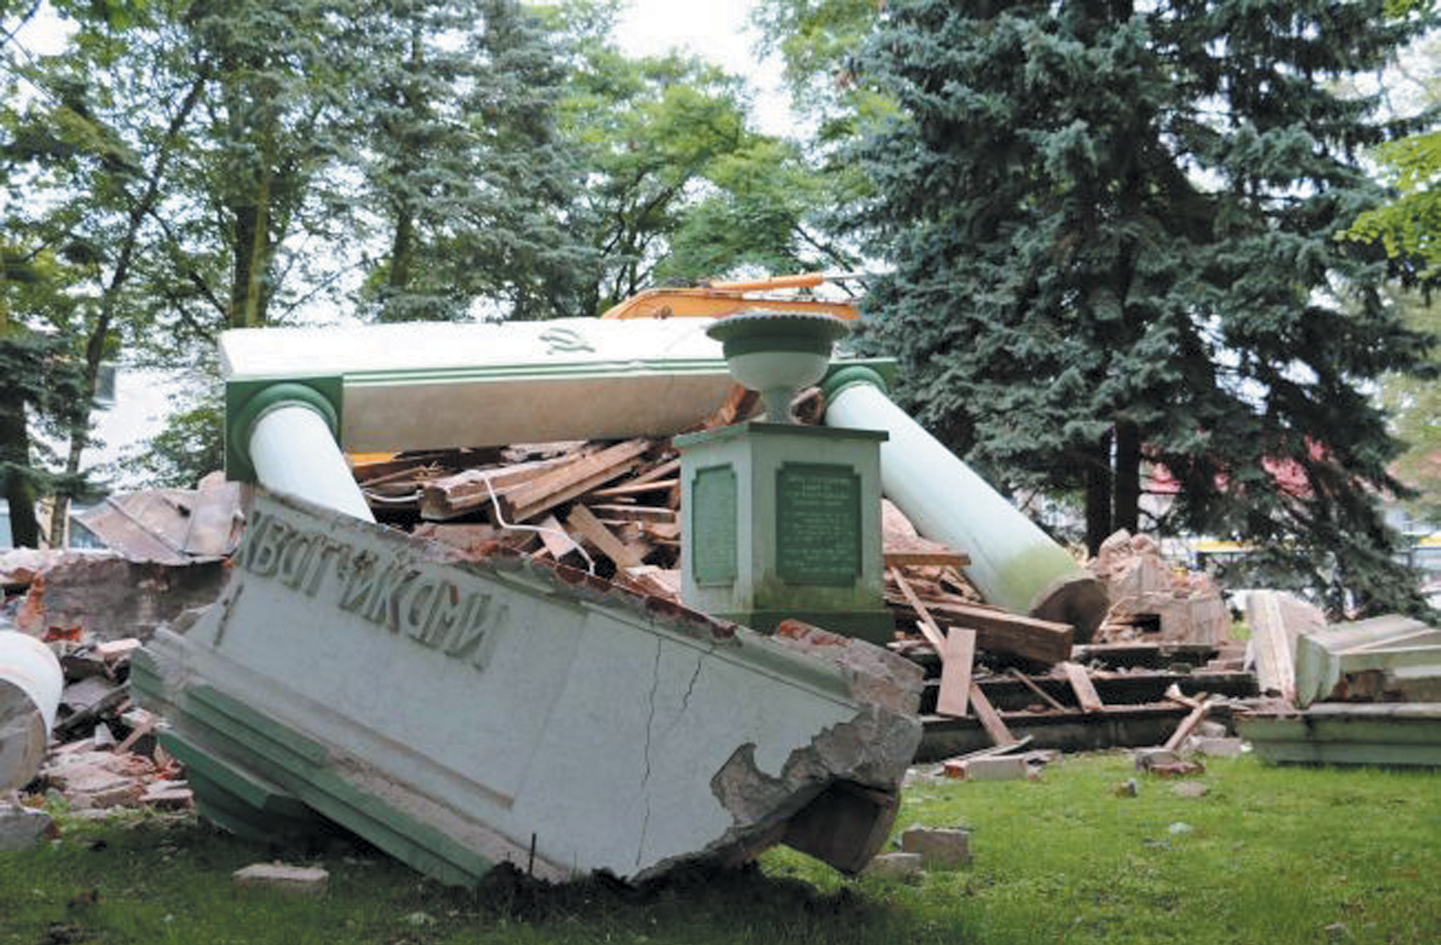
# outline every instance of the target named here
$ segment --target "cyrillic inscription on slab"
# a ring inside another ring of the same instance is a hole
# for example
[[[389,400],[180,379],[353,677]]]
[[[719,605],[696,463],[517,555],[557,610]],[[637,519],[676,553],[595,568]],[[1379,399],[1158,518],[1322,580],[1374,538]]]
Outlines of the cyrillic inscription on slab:
[[[777,472],[777,572],[786,583],[837,586],[850,585],[861,574],[862,540],[861,530],[860,477],[847,465],[785,463]]]
[[[689,534],[694,580],[701,585],[730,585],[737,579],[737,478],[733,467],[725,465],[702,468],[696,471],[692,480],[691,501],[691,526]]]

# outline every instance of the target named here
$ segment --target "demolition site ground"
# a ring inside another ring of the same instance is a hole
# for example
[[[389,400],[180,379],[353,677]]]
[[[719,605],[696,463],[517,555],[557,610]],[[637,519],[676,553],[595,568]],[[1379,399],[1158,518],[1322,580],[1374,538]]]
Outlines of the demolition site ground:
[[[599,878],[561,887],[536,883],[507,868],[492,871],[474,892],[442,887],[357,841],[338,837],[322,849],[269,848],[219,833],[191,816],[135,811],[96,821],[55,809],[58,835],[24,852],[0,853],[0,945],[220,943],[439,945],[494,942],[743,943],[945,942],[1020,945],[1055,942],[1316,943],[1433,943],[1441,940],[1441,795],[1432,772],[1275,768],[1248,757],[1206,760],[1206,771],[1181,782],[1135,771],[1129,752],[1069,756],[1046,767],[1036,780],[986,783],[947,780],[928,767],[913,771],[896,832],[916,824],[969,829],[971,862],[956,869],[930,869],[904,877],[865,876],[854,881],[787,849],[768,852],[754,867],[728,872],[680,872],[639,890]],[[234,871],[267,859],[326,870],[329,881],[311,894],[239,886]]]

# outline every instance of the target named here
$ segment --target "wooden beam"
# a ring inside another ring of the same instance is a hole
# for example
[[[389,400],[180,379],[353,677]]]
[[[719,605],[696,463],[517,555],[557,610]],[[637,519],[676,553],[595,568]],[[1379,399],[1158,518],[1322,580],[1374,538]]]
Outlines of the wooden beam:
[[[588,498],[599,499],[619,498],[666,490],[679,484],[679,479],[669,478],[640,481],[636,479],[617,486],[594,490],[588,494]]]
[[[558,561],[577,548],[576,542],[566,533],[561,524],[554,515],[548,515],[538,524],[543,530],[539,532],[541,540],[545,549],[554,559]]]
[[[991,652],[1011,654],[1047,664],[1059,663],[1070,657],[1074,630],[1070,625],[1014,614],[991,607],[964,603],[949,599],[944,602],[929,601],[924,605],[933,619],[977,631],[979,648]],[[915,609],[908,594],[906,601]],[[898,573],[894,568],[889,573]]]
[[[578,497],[603,484],[624,475],[637,465],[641,457],[652,445],[648,439],[634,439],[620,443],[594,454],[586,456],[549,471],[508,493],[501,501],[507,520],[513,522],[526,521],[547,510]]]
[[[1016,679],[1050,706],[1059,711],[1065,712],[1070,710],[1038,686],[1029,676],[1017,669],[1012,668],[1007,672],[1010,676]]]
[[[600,518],[624,521],[667,523],[675,523],[677,513],[672,509],[642,505],[596,504],[586,503],[590,510]]]
[[[681,463],[680,459],[673,459],[660,464],[645,472],[632,477],[625,485],[629,486],[637,486],[665,480],[680,471]],[[668,480],[668,485],[673,486],[679,485],[679,479]]]
[[[897,535],[885,535],[883,545],[884,560],[887,567],[910,566],[948,566],[965,567],[970,564],[970,557],[941,543],[922,538]]]
[[[1200,724],[1210,710],[1210,701],[1208,700],[1197,704],[1181,723],[1163,747],[1169,751],[1176,751]]]
[[[897,567],[888,568],[889,575],[903,594],[919,618],[922,632],[943,660],[946,649],[945,637],[924,603],[920,599]]]
[[[960,717],[966,716],[972,675],[976,637],[974,631],[954,627],[948,629],[945,651],[942,655],[943,663],[936,710],[938,714]]]
[[[643,563],[643,557],[613,533],[583,505],[576,505],[572,509],[566,523],[569,530],[585,537],[620,568],[640,567]]]
[[[1082,710],[1087,713],[1103,712],[1106,706],[1097,693],[1085,668],[1080,665],[1070,661],[1063,661],[1060,665],[1068,680]]]
[[[970,685],[970,703],[983,727],[994,744],[999,746],[1016,744],[1018,740],[1013,736],[989,701],[977,682],[973,679]]]

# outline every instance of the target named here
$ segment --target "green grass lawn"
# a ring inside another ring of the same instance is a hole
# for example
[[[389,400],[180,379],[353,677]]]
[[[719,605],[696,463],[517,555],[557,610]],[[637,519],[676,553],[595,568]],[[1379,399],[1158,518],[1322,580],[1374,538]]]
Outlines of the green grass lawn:
[[[973,828],[974,865],[960,871],[928,873],[918,881],[848,880],[789,850],[772,851],[754,869],[726,874],[687,873],[654,890],[632,891],[597,881],[560,888],[537,888],[498,871],[477,891],[445,890],[376,853],[340,843],[325,851],[270,850],[213,832],[193,820],[141,816],[94,824],[61,818],[63,839],[28,852],[0,854],[0,945],[57,945],[69,942],[218,945],[224,943],[433,945],[496,942],[720,943],[969,942],[999,945],[1046,943],[1441,943],[1441,780],[1433,773],[1268,768],[1249,758],[1209,762],[1207,797],[1191,800],[1172,794],[1172,783],[1135,775],[1125,754],[1076,757],[1051,766],[1039,783],[921,783],[908,790],[900,823]],[[245,864],[275,858],[330,870],[330,891],[314,900],[233,887],[229,873]],[[1117,797],[1112,788],[1134,775],[1141,782],[1139,797]]]

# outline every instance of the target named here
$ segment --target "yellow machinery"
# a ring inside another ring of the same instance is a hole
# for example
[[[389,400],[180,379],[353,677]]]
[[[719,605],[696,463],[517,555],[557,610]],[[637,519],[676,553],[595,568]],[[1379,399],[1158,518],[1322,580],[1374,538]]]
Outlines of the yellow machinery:
[[[820,300],[775,294],[784,290],[811,289],[828,282],[836,282],[857,277],[809,273],[752,281],[709,283],[690,288],[657,288],[643,291],[615,305],[601,316],[605,319],[692,317],[721,317],[758,309],[772,311],[826,314],[848,320],[855,320],[859,314],[853,302]]]

